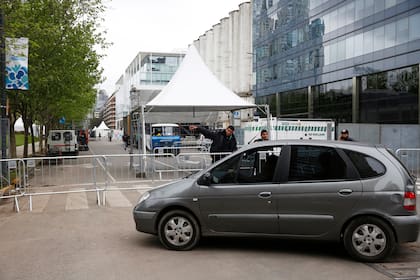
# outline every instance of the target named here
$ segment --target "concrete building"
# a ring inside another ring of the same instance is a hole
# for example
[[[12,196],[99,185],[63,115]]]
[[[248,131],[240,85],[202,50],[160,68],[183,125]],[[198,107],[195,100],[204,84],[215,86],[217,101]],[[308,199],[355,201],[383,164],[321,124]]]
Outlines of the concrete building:
[[[419,74],[420,52],[420,1],[397,0],[253,0],[253,53],[255,54],[254,67],[257,73],[255,90],[256,102],[262,104],[270,104],[271,112],[278,117],[334,118],[338,123],[419,124]]]
[[[254,104],[252,93],[253,83],[254,82],[252,64],[253,57],[252,48],[252,7],[250,2],[245,2],[239,5],[239,9],[230,12],[228,17],[223,18],[216,24],[197,39],[193,43],[199,52],[205,63],[213,73],[223,84],[241,97]],[[252,110],[242,110],[240,118],[246,120],[252,118]],[[235,117],[239,118],[239,114]]]
[[[102,118],[106,125],[111,129],[115,129],[116,127],[116,106],[115,108],[116,102],[116,98],[115,93],[111,95],[106,102],[103,109]]]

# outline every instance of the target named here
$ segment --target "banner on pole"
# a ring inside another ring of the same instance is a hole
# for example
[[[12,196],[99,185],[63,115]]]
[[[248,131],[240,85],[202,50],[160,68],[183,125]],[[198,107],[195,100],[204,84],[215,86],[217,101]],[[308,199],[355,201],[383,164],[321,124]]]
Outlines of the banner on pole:
[[[5,71],[6,69],[5,87],[6,89],[25,90],[29,90],[28,67],[28,38],[5,38],[6,48],[6,60]]]

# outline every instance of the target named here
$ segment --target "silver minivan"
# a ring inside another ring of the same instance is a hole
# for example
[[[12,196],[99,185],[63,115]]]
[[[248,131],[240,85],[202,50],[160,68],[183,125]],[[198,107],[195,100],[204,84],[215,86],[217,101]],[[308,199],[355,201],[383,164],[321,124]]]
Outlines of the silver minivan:
[[[266,141],[248,145],[200,172],[144,193],[133,211],[137,231],[158,235],[164,247],[175,250],[189,250],[196,246],[201,236],[276,236],[280,238],[307,239],[342,242],[349,254],[358,260],[370,262],[383,259],[390,255],[398,243],[413,242],[418,238],[420,221],[416,209],[416,192],[415,179],[393,153],[383,147],[353,142],[336,141],[291,140],[287,141]]]

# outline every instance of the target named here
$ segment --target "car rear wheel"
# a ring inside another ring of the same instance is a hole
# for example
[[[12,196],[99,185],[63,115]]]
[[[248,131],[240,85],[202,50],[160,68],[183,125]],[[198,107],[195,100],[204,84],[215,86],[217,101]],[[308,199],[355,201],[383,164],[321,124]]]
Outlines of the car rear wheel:
[[[200,229],[198,224],[196,220],[192,215],[185,211],[181,210],[174,210],[165,214],[160,220],[158,226],[158,234],[160,242],[168,249],[177,250],[190,250],[197,245],[200,237]]]
[[[354,220],[349,224],[344,233],[344,245],[348,253],[353,257],[360,261],[373,262],[381,260],[390,255],[393,251],[396,243],[394,234],[390,226],[380,219],[373,217],[361,217]]]

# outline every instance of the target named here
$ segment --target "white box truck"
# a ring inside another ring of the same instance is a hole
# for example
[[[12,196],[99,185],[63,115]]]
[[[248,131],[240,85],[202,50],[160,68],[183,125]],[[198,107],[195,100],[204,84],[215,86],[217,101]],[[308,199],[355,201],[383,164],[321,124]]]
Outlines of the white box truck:
[[[251,122],[247,122],[242,126],[244,130],[244,144],[252,143],[256,139],[260,138],[260,133],[263,128],[269,131],[270,140],[295,139],[335,140],[335,122],[332,120],[302,119],[292,119],[270,118],[270,129],[266,118],[260,118]]]
[[[78,155],[79,152],[77,138],[75,130],[50,130],[48,135],[47,142],[47,156],[73,155]]]

